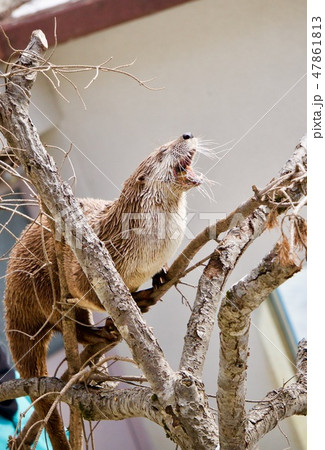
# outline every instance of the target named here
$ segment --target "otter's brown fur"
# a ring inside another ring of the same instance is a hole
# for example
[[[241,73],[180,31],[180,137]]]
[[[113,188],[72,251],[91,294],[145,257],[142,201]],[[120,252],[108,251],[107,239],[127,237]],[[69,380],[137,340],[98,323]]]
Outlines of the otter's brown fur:
[[[158,149],[144,160],[124,184],[120,197],[111,203],[103,200],[86,199],[80,201],[83,210],[94,230],[107,247],[118,271],[132,293],[143,283],[158,272],[175,251],[182,238],[185,225],[185,192],[190,188],[199,184],[200,180],[192,171],[190,165],[197,143],[191,134],[186,134]],[[61,314],[55,307],[55,300],[60,298],[60,291],[53,236],[49,229],[49,220],[44,214],[38,218],[42,226],[37,223],[27,227],[11,253],[7,273],[7,281],[5,294],[6,322],[6,329],[12,355],[22,378],[47,376],[46,359],[47,347],[53,331],[61,331]],[[81,299],[76,307],[77,329],[77,339],[83,344],[90,343],[101,337],[87,327],[91,322],[88,310],[103,310],[97,297],[69,247],[64,245],[64,270],[71,297]],[[58,413],[54,412],[47,428],[53,447],[63,449],[68,448],[66,439]],[[40,416],[44,416],[50,405],[45,402],[38,402],[35,407]]]

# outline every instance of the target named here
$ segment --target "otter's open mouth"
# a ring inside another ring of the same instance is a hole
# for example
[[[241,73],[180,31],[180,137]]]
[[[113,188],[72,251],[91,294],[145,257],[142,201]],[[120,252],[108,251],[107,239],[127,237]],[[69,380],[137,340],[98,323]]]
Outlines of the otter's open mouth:
[[[188,151],[186,155],[177,163],[174,169],[175,176],[179,183],[194,186],[198,185],[202,183],[202,177],[194,172],[191,165],[196,152],[194,149]]]

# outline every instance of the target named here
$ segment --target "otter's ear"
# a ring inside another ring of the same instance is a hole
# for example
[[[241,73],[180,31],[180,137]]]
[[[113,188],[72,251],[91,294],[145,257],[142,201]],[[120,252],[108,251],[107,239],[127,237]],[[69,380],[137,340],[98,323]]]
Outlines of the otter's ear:
[[[140,174],[137,178],[137,182],[141,184],[144,184],[145,183],[147,178],[145,174]]]

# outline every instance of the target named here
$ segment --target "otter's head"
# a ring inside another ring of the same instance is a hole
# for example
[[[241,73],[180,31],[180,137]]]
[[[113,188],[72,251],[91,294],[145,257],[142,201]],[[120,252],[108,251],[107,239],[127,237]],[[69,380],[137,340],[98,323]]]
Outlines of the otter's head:
[[[197,149],[197,139],[193,137],[192,133],[185,133],[180,137],[162,146],[149,155],[138,167],[128,180],[125,183],[124,188],[129,191],[130,185],[137,190],[139,194],[145,195],[147,193],[155,194],[164,192],[179,195],[193,187],[200,185],[202,181],[202,177],[194,172],[192,166],[192,162]]]

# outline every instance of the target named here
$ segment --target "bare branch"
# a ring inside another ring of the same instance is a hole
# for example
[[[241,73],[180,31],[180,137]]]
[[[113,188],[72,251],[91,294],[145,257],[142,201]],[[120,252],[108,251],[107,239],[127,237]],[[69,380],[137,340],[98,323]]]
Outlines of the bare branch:
[[[60,293],[61,297],[60,308],[63,314],[62,321],[62,332],[66,357],[68,364],[68,369],[70,378],[79,372],[81,365],[81,361],[78,349],[78,343],[76,335],[76,325],[75,321],[76,317],[75,313],[75,309],[71,309],[70,305],[67,303],[67,299],[69,292],[64,270],[64,259],[63,255],[64,249],[63,245],[60,241],[55,241],[55,245],[56,259],[58,264],[58,268],[60,284]],[[74,450],[82,449],[83,436],[82,431],[82,420],[80,410],[79,408],[71,408],[70,411],[69,436],[69,443]],[[69,311],[70,318],[65,314]]]
[[[153,394],[150,388],[146,387],[127,389],[121,389],[117,391],[103,391],[99,397],[98,390],[88,386],[86,390],[82,385],[72,384],[68,385],[56,378],[44,378],[33,378],[25,380],[19,379],[5,382],[0,385],[0,401],[15,398],[22,397],[27,395],[38,398],[45,394],[53,401],[58,401],[58,395],[61,400],[74,407],[79,407],[79,403],[84,406],[83,410],[84,416],[87,420],[121,420],[132,417],[146,417],[151,418],[156,416],[150,413],[154,413],[159,407],[158,402],[154,401],[156,408],[150,408],[151,400]],[[132,398],[132,402],[128,400]]]
[[[122,389],[111,391],[103,390],[98,396],[98,389],[94,389],[88,386],[86,390],[82,385],[73,385],[69,387],[56,378],[33,378],[26,380],[16,380],[3,383],[0,387],[0,401],[27,395],[38,398],[46,394],[47,398],[53,402],[60,400],[65,402],[72,407],[78,407],[81,403],[83,407],[82,412],[85,420],[121,420],[132,417],[144,417],[163,427],[170,437],[175,438],[176,433],[183,435],[178,430],[181,425],[171,405],[167,408],[162,407],[156,394],[149,387],[138,387],[130,389]],[[196,440],[191,446],[191,441],[184,435],[179,441],[183,448],[205,450],[203,449],[214,450],[217,445],[217,439],[214,427],[210,427],[208,419],[205,423],[206,432],[196,434]],[[189,414],[188,421],[193,422],[192,429],[198,428],[200,424],[199,416],[201,416],[202,403],[203,387],[201,382],[198,402],[193,405],[197,410],[198,416],[192,414],[184,402],[181,407],[183,417]],[[184,391],[191,392],[195,386],[191,384],[191,380],[183,372],[181,382],[176,390],[177,399],[184,395]],[[212,442],[211,435],[216,439]],[[171,415],[173,420],[169,420]]]
[[[301,265],[297,265],[293,262],[285,266],[281,265],[279,258],[280,244],[276,244],[272,251],[268,254],[254,270],[231,288],[222,302],[218,316],[220,331],[220,351],[217,401],[219,413],[219,433],[220,443],[223,449],[231,449],[235,448],[239,450],[245,448],[245,405],[248,351],[248,343],[251,312],[261,304],[273,290],[301,269]]]
[[[228,278],[240,257],[252,242],[264,231],[267,218],[266,208],[261,207],[238,227],[231,230],[219,244],[200,278],[199,285],[192,313],[188,324],[183,351],[180,364],[181,368],[192,371],[196,376],[201,376],[206,355],[215,321],[217,309],[219,305],[220,299],[223,294],[223,289]]]
[[[246,448],[252,449],[255,448],[256,444],[263,436],[276,427],[279,421],[296,414],[299,415],[307,415],[307,341],[304,339],[298,343],[297,363],[297,382],[285,387],[273,390],[262,400],[247,414],[246,433]]]

